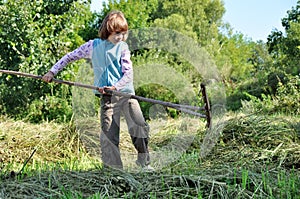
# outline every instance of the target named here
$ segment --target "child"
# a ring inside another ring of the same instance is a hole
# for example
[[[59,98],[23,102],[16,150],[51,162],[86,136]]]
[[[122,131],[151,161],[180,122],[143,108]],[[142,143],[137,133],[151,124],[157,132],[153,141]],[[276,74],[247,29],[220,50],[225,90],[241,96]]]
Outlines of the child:
[[[122,169],[123,165],[121,160],[119,148],[120,120],[120,115],[122,111],[125,117],[129,132],[133,143],[138,153],[138,155],[136,163],[143,168],[149,170],[153,169],[149,166],[150,160],[148,148],[149,128],[143,117],[139,104],[137,100],[121,96],[110,95],[106,90],[115,90],[127,93],[134,94],[133,79],[133,72],[132,63],[130,59],[130,52],[126,41],[128,33],[128,25],[123,13],[120,11],[111,11],[104,19],[99,30],[99,38],[89,41],[70,53],[61,58],[43,77],[44,82],[51,82],[54,76],[66,66],[70,62],[84,58],[88,58],[92,60],[94,75],[94,85],[100,88],[95,91],[96,95],[101,97],[101,132],[100,136],[101,156],[104,165]]]

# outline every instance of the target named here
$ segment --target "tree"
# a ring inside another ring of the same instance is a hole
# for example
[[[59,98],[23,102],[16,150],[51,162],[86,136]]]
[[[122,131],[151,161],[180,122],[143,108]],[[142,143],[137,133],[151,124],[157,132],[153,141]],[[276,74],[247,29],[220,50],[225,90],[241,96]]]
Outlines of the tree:
[[[82,39],[78,33],[90,16],[89,5],[86,1],[67,0],[53,1],[40,1],[20,0],[20,1],[6,0],[0,7],[1,12],[0,19],[0,68],[31,73],[42,75],[63,55],[83,43]],[[0,113],[5,113],[13,115],[26,114],[25,111],[34,100],[40,100],[52,90],[53,95],[58,95],[64,92],[62,87],[55,86],[54,90],[52,85],[44,84],[32,79],[20,78],[15,76],[3,75],[0,78],[0,103],[2,107]],[[68,75],[75,73],[70,72],[75,65],[69,68],[59,76],[69,80],[72,76]]]
[[[163,24],[167,26],[167,28],[176,28],[175,30],[183,33],[187,31],[197,34],[197,41],[203,46],[212,45],[218,36],[219,32],[218,29],[222,22],[221,20],[225,11],[223,1],[219,0],[182,0],[175,0],[171,1],[165,0],[161,0],[156,14],[153,15],[157,17],[153,20],[160,20],[160,22],[155,22],[158,24]],[[173,21],[181,16],[185,20],[183,20],[183,26],[173,27],[171,18],[174,17]],[[161,22],[161,20],[166,20],[166,22]],[[168,26],[168,21],[171,22]]]
[[[292,7],[291,10],[287,11],[287,17],[282,18],[282,24],[285,30],[285,34],[281,31],[276,30],[272,31],[268,38],[267,44],[268,44],[269,53],[274,57],[275,61],[274,65],[275,69],[284,71],[289,74],[295,75],[300,73],[300,42],[300,1],[298,1],[296,7]]]
[[[217,62],[217,65],[224,79],[228,81],[229,80],[240,81],[245,79],[249,77],[253,71],[253,64],[249,60],[253,54],[253,50],[255,43],[250,40],[246,39],[243,34],[238,33],[228,36],[230,37],[220,36],[220,46],[215,54],[215,58]]]
[[[103,7],[104,7],[100,14],[99,21],[99,25],[110,10],[121,10],[124,14],[127,20],[129,25],[129,29],[133,29],[149,27],[149,26],[152,22],[151,14],[157,9],[158,0],[108,0],[108,2],[107,3],[103,2]]]

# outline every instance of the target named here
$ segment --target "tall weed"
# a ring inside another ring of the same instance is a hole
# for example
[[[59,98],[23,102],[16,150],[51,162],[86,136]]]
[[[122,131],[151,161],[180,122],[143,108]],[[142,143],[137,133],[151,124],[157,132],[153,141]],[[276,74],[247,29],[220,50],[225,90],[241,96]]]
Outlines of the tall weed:
[[[277,114],[300,115],[300,80],[299,76],[295,76],[291,78],[285,85],[280,82],[278,84],[276,95],[270,95],[262,94],[260,98],[256,97],[245,92],[245,95],[251,100],[247,101],[242,101],[242,110],[247,112],[252,111],[258,112],[259,111],[268,114]]]

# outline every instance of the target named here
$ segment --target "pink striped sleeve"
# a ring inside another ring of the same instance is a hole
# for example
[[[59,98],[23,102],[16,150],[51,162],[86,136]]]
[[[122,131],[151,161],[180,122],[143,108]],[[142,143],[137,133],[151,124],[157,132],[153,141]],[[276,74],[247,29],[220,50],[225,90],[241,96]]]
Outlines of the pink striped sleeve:
[[[114,86],[115,86],[117,90],[119,90],[123,88],[129,83],[133,81],[133,72],[132,61],[130,59],[130,51],[127,49],[126,49],[122,51],[121,59],[122,71],[124,75],[123,76]]]
[[[93,40],[91,40],[82,45],[78,48],[62,57],[50,70],[52,72],[55,74],[56,74],[60,71],[68,64],[77,60],[84,58],[91,58],[93,46]]]

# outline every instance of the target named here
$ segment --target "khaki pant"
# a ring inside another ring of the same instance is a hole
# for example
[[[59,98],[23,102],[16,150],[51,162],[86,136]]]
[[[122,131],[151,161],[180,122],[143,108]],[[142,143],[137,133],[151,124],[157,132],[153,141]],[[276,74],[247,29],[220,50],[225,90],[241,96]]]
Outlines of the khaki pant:
[[[138,157],[136,163],[142,166],[148,165],[150,162],[148,147],[149,131],[149,127],[144,118],[141,111],[140,106],[137,100],[124,97],[120,96],[115,96],[103,95],[101,99],[101,130],[102,130],[100,138],[101,153],[101,157],[104,165],[119,168],[123,168],[122,160],[121,160],[119,148],[120,136],[120,121],[121,111],[124,115],[132,141],[138,153]]]

